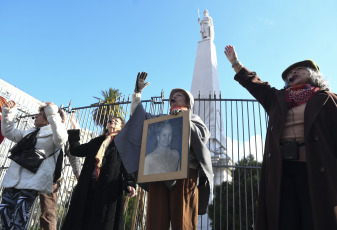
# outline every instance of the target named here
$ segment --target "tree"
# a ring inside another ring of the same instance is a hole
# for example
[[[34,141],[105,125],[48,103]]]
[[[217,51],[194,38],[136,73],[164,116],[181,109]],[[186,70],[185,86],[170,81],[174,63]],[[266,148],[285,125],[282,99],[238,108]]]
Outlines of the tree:
[[[261,163],[255,161],[253,155],[249,155],[235,164],[235,169],[233,172],[233,180],[224,182],[220,185],[215,186],[215,195],[212,204],[209,205],[209,216],[213,229],[253,229],[253,225],[255,220],[258,194],[258,182],[260,174]],[[220,219],[221,221],[221,228],[220,225]]]
[[[101,90],[101,94],[104,98],[97,97],[93,97],[99,101],[98,103],[91,104],[91,106],[96,106],[98,107],[93,110],[93,118],[96,124],[105,127],[106,125],[107,119],[111,116],[117,116],[124,117],[122,116],[126,114],[125,113],[123,109],[120,105],[116,104],[118,99],[121,97],[122,93],[117,89],[114,89],[110,88],[107,90]]]

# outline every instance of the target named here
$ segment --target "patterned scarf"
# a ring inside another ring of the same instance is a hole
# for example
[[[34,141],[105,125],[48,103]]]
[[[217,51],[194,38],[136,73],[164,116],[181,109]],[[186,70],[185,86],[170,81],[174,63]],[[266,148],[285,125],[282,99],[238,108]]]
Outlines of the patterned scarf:
[[[300,105],[307,102],[313,95],[315,92],[319,90],[319,89],[320,88],[311,86],[311,84],[302,84],[302,85],[291,87],[285,90],[286,92],[286,100],[288,103],[288,107],[289,109]]]
[[[102,160],[107,149],[110,144],[113,140],[115,135],[117,135],[119,131],[115,132],[107,133],[106,136],[105,140],[102,143],[95,157],[96,158],[95,167],[95,177],[96,181],[98,180],[100,172],[100,169],[102,165]]]

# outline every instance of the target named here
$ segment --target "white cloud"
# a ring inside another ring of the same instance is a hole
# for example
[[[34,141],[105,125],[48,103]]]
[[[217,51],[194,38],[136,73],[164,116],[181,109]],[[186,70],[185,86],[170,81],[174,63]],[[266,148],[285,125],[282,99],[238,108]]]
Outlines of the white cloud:
[[[257,161],[262,162],[263,157],[264,145],[264,139],[259,135],[255,135],[257,136],[251,136],[249,140],[242,142],[242,140],[238,141],[239,140],[232,140],[231,138],[227,137],[227,155],[231,158],[233,162],[236,162],[244,157],[250,155],[248,154],[252,154]]]

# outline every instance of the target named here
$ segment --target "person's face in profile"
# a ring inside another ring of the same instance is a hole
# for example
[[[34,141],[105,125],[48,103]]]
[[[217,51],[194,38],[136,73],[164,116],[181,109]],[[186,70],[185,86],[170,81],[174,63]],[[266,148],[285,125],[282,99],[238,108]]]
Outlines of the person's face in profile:
[[[35,115],[35,119],[34,124],[36,127],[40,128],[49,124],[47,120],[46,115],[44,111],[40,111],[39,113]]]
[[[170,145],[172,137],[172,130],[171,126],[167,125],[166,125],[162,128],[161,132],[157,135],[158,146],[161,147],[168,147]]]
[[[176,92],[172,95],[172,96],[170,104],[171,107],[178,107],[182,106],[187,107],[188,105],[186,103],[186,98],[183,92],[179,91],[178,91]]]

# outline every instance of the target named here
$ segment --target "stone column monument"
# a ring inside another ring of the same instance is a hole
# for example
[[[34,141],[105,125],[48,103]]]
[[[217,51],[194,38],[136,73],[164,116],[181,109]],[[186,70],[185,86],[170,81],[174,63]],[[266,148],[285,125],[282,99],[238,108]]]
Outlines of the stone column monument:
[[[225,131],[221,112],[225,112],[220,107],[221,102],[213,100],[219,98],[220,92],[217,64],[216,48],[214,44],[214,27],[212,18],[210,17],[207,8],[203,13],[204,16],[201,20],[199,19],[201,39],[198,43],[197,53],[195,61],[191,91],[195,99],[194,113],[198,114],[209,128],[211,132],[211,137],[209,143],[209,148],[211,152],[213,165],[231,165],[232,163],[231,159],[227,156],[226,149],[226,138],[224,135]],[[230,168],[218,167],[213,167],[214,177],[214,185],[218,185],[225,181],[231,181],[232,179]],[[208,215],[199,217],[198,229],[207,229],[207,225],[210,229]],[[210,203],[214,197],[211,194]],[[206,100],[198,100],[198,98]],[[212,99],[211,101],[210,101],[206,99]]]

